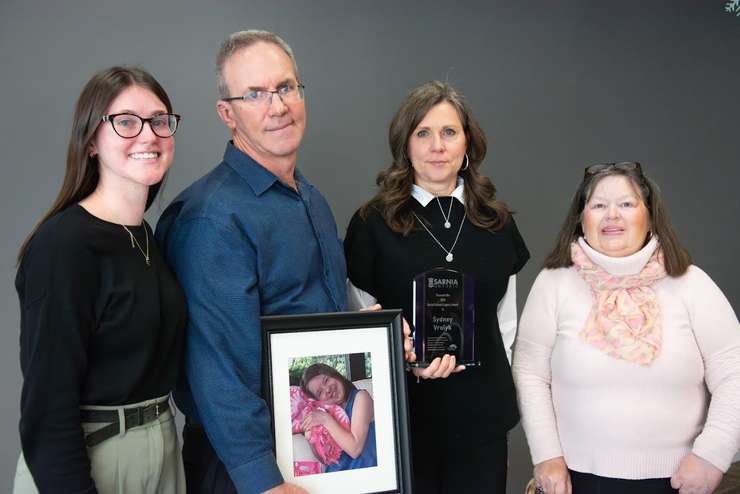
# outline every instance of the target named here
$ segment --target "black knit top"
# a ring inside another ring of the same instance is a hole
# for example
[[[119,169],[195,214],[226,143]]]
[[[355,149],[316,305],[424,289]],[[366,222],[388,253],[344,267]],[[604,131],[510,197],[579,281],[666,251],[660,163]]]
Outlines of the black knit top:
[[[447,267],[471,274],[475,280],[475,295],[476,345],[482,366],[469,368],[446,379],[418,381],[410,372],[408,382],[413,446],[433,444],[449,448],[464,447],[502,435],[516,424],[519,418],[513,382],[497,319],[497,306],[507,289],[509,277],[520,270],[529,258],[529,254],[512,218],[499,232],[475,227],[466,219],[454,250],[452,263],[445,260],[446,254],[424,228],[419,227],[407,237],[392,232],[377,212],[371,212],[365,221],[356,212],[350,223],[345,241],[349,280],[359,288],[373,295],[384,308],[402,308],[406,319],[411,323],[412,305],[412,282],[415,275],[436,267]],[[428,228],[448,251],[453,243],[465,210],[457,199],[440,197],[442,209],[446,212],[452,199],[451,228],[445,230],[439,206],[432,200],[425,208],[415,200],[410,200],[414,212],[425,221]]]
[[[139,402],[168,394],[174,386],[180,365],[187,314],[184,297],[173,275],[162,259],[148,225],[128,227],[145,251],[147,230],[151,265],[147,266],[143,255],[122,226],[99,219],[77,204],[52,217],[41,226],[29,244],[16,276],[21,312],[20,355],[23,378],[20,431],[23,454],[40,492],[94,492],[80,418],[79,405],[120,405]]]

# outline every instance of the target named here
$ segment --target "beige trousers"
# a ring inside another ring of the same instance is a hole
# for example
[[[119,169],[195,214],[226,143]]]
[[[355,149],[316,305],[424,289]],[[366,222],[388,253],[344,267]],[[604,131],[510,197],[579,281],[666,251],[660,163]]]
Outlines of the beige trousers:
[[[152,422],[133,428],[87,449],[91,464],[91,475],[100,494],[178,494],[185,493],[185,478],[173,412],[168,410]],[[22,454],[18,461],[13,492],[15,494],[39,494]],[[93,424],[83,423],[82,427],[86,434],[94,431],[106,425],[97,423]],[[163,398],[127,405],[124,408],[144,406],[167,399]],[[106,410],[116,410],[121,407],[84,406],[85,409]]]

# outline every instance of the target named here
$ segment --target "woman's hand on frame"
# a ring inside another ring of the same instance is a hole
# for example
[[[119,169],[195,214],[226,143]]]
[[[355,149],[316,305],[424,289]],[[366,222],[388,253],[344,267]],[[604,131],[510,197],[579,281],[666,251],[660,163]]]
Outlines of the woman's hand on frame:
[[[561,456],[544,461],[534,466],[534,477],[537,484],[543,490],[545,494],[572,494],[572,487],[568,469],[563,457]]]
[[[406,362],[416,362],[416,355],[413,348],[413,340],[411,337],[411,332],[410,327],[408,323],[405,318],[402,318],[403,324],[403,336],[404,354],[404,358]],[[372,311],[381,310],[382,308],[381,304],[376,303],[376,304],[361,309],[361,311]]]

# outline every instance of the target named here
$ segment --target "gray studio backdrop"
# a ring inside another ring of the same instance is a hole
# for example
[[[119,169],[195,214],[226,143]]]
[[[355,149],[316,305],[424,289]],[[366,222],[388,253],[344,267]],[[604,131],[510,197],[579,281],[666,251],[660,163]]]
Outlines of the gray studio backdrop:
[[[170,199],[219,161],[228,135],[215,114],[214,54],[223,38],[232,31],[259,27],[280,33],[294,48],[307,95],[308,129],[299,156],[299,168],[328,196],[342,236],[352,212],[373,192],[375,175],[388,161],[387,126],[406,91],[429,79],[448,79],[464,91],[490,140],[484,171],[495,181],[501,197],[517,211],[516,218],[533,256],[519,278],[520,308],[563,218],[569,200],[587,164],[602,161],[639,160],[662,187],[674,226],[696,261],[720,285],[737,311],[740,295],[737,263],[740,166],[738,119],[740,112],[740,17],[725,11],[725,0],[517,2],[365,1],[231,1],[161,0],[43,2],[32,0],[2,0],[0,7],[0,132],[1,166],[0,305],[2,328],[0,335],[0,491],[9,490],[19,448],[17,425],[21,380],[18,358],[18,306],[13,284],[17,248],[36,221],[49,206],[60,185],[73,106],[81,87],[94,71],[117,63],[140,64],[152,71],[168,91],[183,120],[177,135],[177,154],[161,201],[147,216],[152,224]],[[518,428],[511,434],[510,493],[520,493],[532,467],[523,435]]]

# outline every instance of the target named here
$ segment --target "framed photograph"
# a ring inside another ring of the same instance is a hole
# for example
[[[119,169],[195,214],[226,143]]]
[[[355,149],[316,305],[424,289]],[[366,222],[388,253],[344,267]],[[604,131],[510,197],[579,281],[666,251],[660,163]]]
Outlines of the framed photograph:
[[[264,344],[263,373],[264,396],[271,411],[277,463],[285,481],[299,485],[312,493],[331,494],[411,494],[411,485],[407,398],[401,315],[398,310],[383,310],[288,316],[268,316],[262,318]]]

